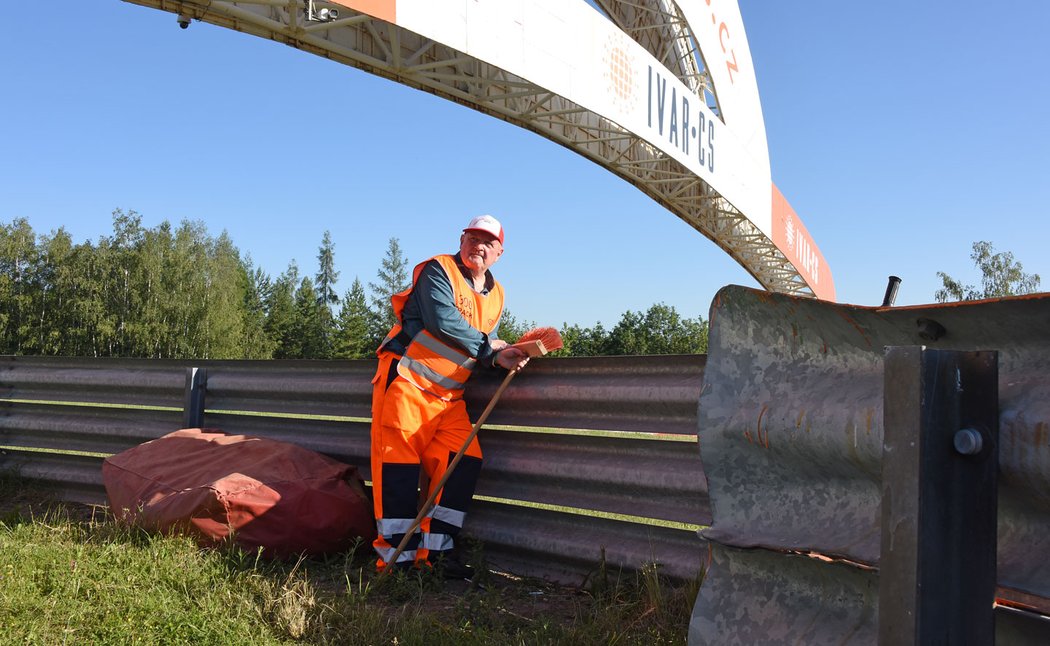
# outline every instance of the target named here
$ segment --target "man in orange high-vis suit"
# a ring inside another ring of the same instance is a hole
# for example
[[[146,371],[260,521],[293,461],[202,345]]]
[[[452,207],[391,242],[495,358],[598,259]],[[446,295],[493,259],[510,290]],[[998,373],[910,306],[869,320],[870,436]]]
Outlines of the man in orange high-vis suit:
[[[488,270],[503,253],[504,232],[501,223],[489,214],[474,218],[462,232],[458,253],[431,257],[414,268],[411,287],[390,299],[398,321],[377,349],[379,364],[373,383],[371,458],[374,505],[378,534],[374,546],[378,554],[377,567],[382,572],[418,513],[420,470],[427,472],[431,488],[442,478],[447,466],[473,430],[462,397],[465,384],[476,365],[499,366],[509,370],[521,368],[528,360],[527,354],[496,337],[503,308],[504,290]],[[419,567],[443,561],[447,571],[463,569],[451,556],[455,536],[461,530],[480,470],[482,454],[476,437],[447,481],[432,510],[416,530],[394,567]]]

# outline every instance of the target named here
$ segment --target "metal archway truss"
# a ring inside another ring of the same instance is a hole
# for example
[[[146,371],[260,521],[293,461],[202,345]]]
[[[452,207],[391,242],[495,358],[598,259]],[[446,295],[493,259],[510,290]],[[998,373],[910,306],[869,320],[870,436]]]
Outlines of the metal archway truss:
[[[622,177],[718,245],[769,291],[813,297],[813,291],[786,256],[753,223],[686,167],[608,119],[528,81],[443,44],[372,17],[337,6],[340,18],[325,23],[306,20],[306,0],[123,0],[271,40],[423,90],[535,132],[574,151]],[[672,0],[597,0],[596,4],[630,37],[644,47],[717,112],[713,89],[687,25]]]

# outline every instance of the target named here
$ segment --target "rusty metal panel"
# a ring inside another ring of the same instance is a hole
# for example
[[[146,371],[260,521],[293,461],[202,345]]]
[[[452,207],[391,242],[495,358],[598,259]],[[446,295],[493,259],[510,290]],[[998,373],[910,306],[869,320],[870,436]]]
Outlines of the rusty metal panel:
[[[698,596],[689,629],[689,644],[697,645],[805,644],[809,646],[825,644],[846,645],[876,643],[877,621],[878,580],[874,572],[842,563],[824,562],[808,556],[779,553],[766,550],[739,550],[711,543],[712,561]]]
[[[712,563],[700,591],[689,628],[689,644],[694,645],[739,645],[780,644],[833,645],[874,644],[878,642],[878,573],[873,568],[811,555],[783,553],[762,549],[737,549],[711,543]],[[998,605],[995,609],[995,643],[999,646],[1029,646],[1050,643],[1050,617]]]
[[[771,294],[740,287],[726,287],[716,296],[711,311],[710,345],[698,418],[701,449],[714,519],[704,537],[732,546],[813,551],[870,564],[878,563],[880,534],[881,455],[883,442],[883,355],[885,346],[921,345],[948,350],[995,350],[999,352],[1000,444],[998,584],[1043,597],[1050,595],[1050,539],[1050,380],[1046,376],[1050,361],[1050,294],[948,305],[899,308],[865,308]]]
[[[495,569],[577,585],[596,572],[603,548],[608,569],[613,573],[621,569],[628,573],[636,572],[645,564],[656,563],[661,576],[680,581],[696,577],[707,557],[707,544],[692,531],[591,517],[476,500],[464,526],[464,535],[483,541],[487,562]]]

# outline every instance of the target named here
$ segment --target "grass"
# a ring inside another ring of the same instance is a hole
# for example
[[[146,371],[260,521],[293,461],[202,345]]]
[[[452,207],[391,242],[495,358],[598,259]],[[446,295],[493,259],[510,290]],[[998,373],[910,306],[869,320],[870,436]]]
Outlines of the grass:
[[[438,572],[415,572],[376,579],[371,549],[367,545],[329,558],[282,562],[267,561],[232,545],[205,551],[185,537],[159,537],[113,521],[102,508],[56,504],[8,479],[0,481],[0,643],[51,644],[79,643],[152,644],[562,644],[685,644],[692,607],[701,579],[675,588],[659,577],[657,567],[646,567],[640,575],[624,575],[599,565],[585,588],[567,588],[482,569],[472,581],[444,581]],[[482,565],[483,546],[475,546],[471,559]]]

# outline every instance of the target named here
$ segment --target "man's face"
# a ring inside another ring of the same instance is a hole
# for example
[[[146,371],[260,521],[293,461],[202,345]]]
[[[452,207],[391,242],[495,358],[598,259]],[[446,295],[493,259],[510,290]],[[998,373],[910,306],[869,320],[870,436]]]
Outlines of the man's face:
[[[475,271],[486,271],[496,262],[503,252],[503,246],[496,237],[486,232],[470,230],[462,234],[460,244],[460,255],[465,265]]]

